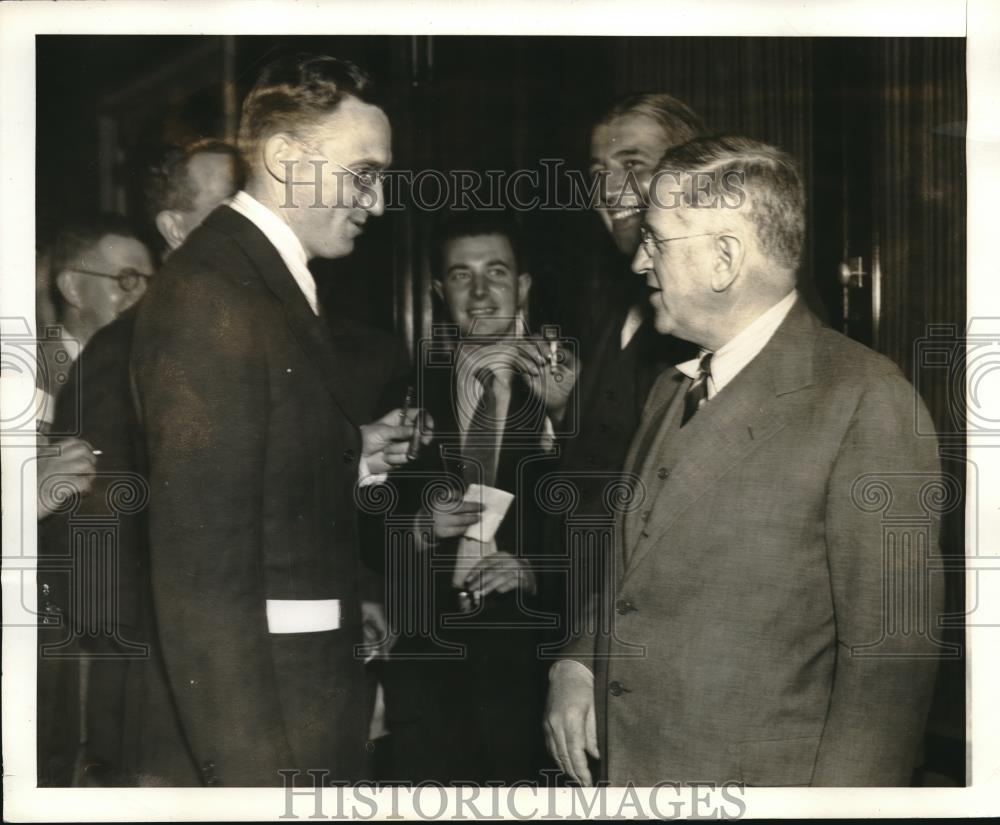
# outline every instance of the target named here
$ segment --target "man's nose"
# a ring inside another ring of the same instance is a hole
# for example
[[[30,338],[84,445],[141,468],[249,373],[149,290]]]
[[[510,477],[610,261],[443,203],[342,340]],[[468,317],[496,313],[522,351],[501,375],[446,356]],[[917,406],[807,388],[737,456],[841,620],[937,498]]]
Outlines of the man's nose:
[[[613,208],[621,206],[619,201],[624,193],[627,176],[626,170],[609,170],[605,173],[603,187],[605,204]]]
[[[487,282],[485,277],[482,273],[473,275],[471,292],[473,296],[479,298],[487,296]]]
[[[644,246],[641,242],[631,263],[631,268],[634,273],[642,275],[646,273],[653,268],[653,264],[652,260],[646,251]]]
[[[385,198],[382,180],[378,180],[374,184],[367,188],[366,194],[368,202],[366,206],[366,211],[374,217],[378,217],[385,213]]]

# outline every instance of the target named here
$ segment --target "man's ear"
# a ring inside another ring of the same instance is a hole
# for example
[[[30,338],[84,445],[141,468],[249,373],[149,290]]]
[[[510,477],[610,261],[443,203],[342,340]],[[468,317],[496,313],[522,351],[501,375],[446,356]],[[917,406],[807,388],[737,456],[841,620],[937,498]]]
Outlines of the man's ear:
[[[175,250],[182,244],[186,237],[186,232],[182,216],[176,210],[163,210],[156,215],[155,222],[157,229],[166,242],[171,251]]]
[[[73,273],[69,270],[63,270],[57,276],[55,281],[56,287],[65,302],[69,305],[78,308],[82,305],[77,285],[77,280]]]
[[[715,239],[715,250],[716,256],[712,273],[711,286],[714,292],[723,292],[729,288],[740,274],[744,262],[745,250],[743,242],[735,235],[722,234]]]
[[[263,159],[265,167],[270,176],[281,183],[295,179],[295,168],[301,161],[301,153],[298,145],[291,137],[284,133],[276,133],[266,140],[263,147]]]
[[[527,309],[529,295],[532,283],[532,278],[529,273],[523,272],[518,277],[518,308],[522,310]]]

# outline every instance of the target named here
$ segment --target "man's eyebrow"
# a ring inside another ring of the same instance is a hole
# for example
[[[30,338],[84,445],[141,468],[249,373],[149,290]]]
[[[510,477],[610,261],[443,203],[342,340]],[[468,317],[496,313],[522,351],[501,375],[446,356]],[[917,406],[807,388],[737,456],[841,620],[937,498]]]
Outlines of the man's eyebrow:
[[[635,148],[627,147],[616,150],[611,153],[611,157],[617,159],[625,159],[639,157],[648,157],[648,153],[641,149]],[[590,161],[590,166],[603,166],[603,159],[592,157]]]
[[[484,267],[492,267],[501,266],[508,270],[512,270],[514,265],[503,259],[492,259],[485,262]],[[472,268],[471,264],[463,263],[454,263],[446,269],[446,274],[449,274],[454,271],[459,270],[468,270]]]
[[[611,154],[614,158],[619,158],[644,157],[648,154],[640,148],[627,147],[617,150]]]

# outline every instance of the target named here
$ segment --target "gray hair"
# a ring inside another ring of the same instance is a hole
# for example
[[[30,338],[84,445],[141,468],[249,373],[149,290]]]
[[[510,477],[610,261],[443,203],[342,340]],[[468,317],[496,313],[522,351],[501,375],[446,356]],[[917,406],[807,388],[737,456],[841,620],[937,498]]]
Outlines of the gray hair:
[[[711,203],[731,203],[736,185],[740,188],[740,202],[748,208],[747,218],[756,229],[758,245],[762,252],[779,266],[793,270],[797,268],[801,257],[805,232],[805,191],[795,160],[786,153],[772,146],[748,138],[732,136],[714,136],[696,139],[668,150],[660,160],[654,173],[676,176],[700,173],[699,184],[708,184],[698,192],[681,192],[681,201],[691,205],[691,197],[697,193],[699,204],[706,196]]]

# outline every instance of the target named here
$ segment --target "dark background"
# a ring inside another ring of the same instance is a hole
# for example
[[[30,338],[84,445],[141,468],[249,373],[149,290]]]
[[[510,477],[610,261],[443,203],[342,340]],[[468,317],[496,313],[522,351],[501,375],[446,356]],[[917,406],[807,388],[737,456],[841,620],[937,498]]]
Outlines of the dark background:
[[[380,84],[393,127],[394,167],[405,169],[534,169],[542,158],[563,158],[569,168],[587,169],[590,123],[613,98],[630,91],[666,91],[686,101],[717,131],[740,133],[778,145],[799,159],[809,194],[809,233],[801,283],[813,306],[833,325],[894,359],[924,396],[941,433],[945,471],[965,477],[961,368],[954,339],[965,327],[965,41],[960,39],[825,38],[309,37],[38,36],[36,212],[40,244],[69,216],[101,210],[128,214],[152,237],[154,230],[144,218],[140,195],[143,165],[161,141],[234,136],[240,102],[262,63],[283,50],[317,51],[355,60]],[[403,335],[410,347],[430,326],[428,247],[436,215],[411,209],[371,220],[352,257],[313,266],[325,305]],[[593,213],[564,210],[525,215],[535,286],[533,317],[559,322],[568,334],[586,334],[588,316],[608,278],[629,277]],[[944,662],[927,733],[927,784],[965,784],[964,658]],[[958,559],[965,551],[961,508],[944,518],[942,550]],[[958,616],[964,603],[960,573],[948,580],[948,610]],[[940,635],[961,642],[958,621]],[[933,362],[920,354],[929,348],[944,354]]]

